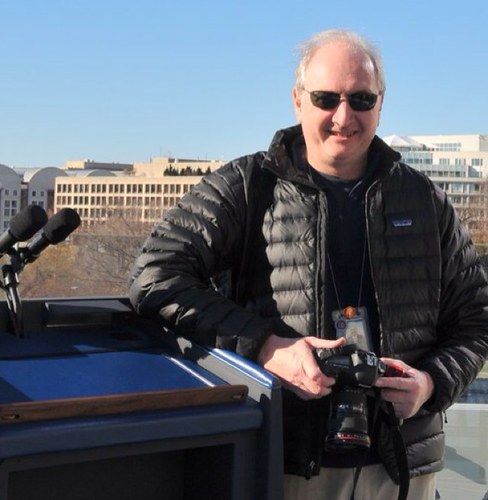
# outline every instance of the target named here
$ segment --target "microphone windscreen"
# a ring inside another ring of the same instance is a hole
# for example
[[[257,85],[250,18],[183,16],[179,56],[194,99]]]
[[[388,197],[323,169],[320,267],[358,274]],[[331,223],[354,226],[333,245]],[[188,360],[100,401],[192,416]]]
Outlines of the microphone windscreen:
[[[43,233],[44,237],[51,244],[57,244],[64,240],[80,225],[81,221],[79,214],[74,210],[70,208],[64,208],[51,217],[44,228]]]
[[[30,238],[45,225],[48,219],[47,215],[43,208],[38,205],[29,205],[14,216],[10,221],[8,230],[13,237],[18,241],[24,241]]]

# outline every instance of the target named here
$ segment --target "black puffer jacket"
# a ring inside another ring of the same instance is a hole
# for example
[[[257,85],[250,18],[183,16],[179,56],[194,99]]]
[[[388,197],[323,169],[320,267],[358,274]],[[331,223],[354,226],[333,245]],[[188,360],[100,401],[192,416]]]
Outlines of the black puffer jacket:
[[[231,349],[254,360],[270,332],[286,336],[309,335],[330,337],[322,304],[326,303],[327,204],[325,196],[291,160],[291,142],[302,133],[299,126],[277,132],[268,152],[237,159],[206,177],[155,226],[136,263],[130,294],[133,305],[140,314],[163,318],[167,327],[200,343]],[[371,147],[382,159],[366,196],[366,216],[372,274],[377,296],[381,333],[381,355],[399,358],[432,376],[436,388],[434,396],[417,415],[402,426],[412,476],[441,470],[444,447],[441,412],[451,405],[480,370],[488,354],[488,295],[486,278],[470,240],[445,195],[423,175],[399,162],[399,156],[376,137]],[[309,475],[318,472],[323,439],[323,401],[305,402],[289,394],[284,397],[285,467],[288,472]],[[380,453],[393,478],[397,475],[388,430],[385,426],[380,433]],[[225,297],[210,284],[216,276],[225,276],[228,292]]]

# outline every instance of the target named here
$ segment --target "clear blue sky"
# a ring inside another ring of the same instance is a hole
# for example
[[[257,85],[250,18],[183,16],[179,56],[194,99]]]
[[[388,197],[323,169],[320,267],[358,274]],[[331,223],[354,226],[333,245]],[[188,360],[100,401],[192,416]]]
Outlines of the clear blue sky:
[[[180,157],[228,159],[266,148],[276,129],[295,123],[291,100],[297,45],[312,34],[327,28],[351,28],[372,39],[383,52],[388,88],[378,135],[391,135],[488,133],[488,1],[414,0],[410,1],[247,0],[0,0],[0,163],[20,167],[61,166],[66,160],[85,159],[113,162],[148,161],[152,156],[169,155]]]

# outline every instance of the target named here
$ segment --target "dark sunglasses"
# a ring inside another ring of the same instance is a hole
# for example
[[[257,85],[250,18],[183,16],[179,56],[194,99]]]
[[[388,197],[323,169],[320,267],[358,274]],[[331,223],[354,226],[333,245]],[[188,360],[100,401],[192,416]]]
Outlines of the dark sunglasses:
[[[335,92],[318,90],[314,91],[310,91],[303,89],[306,92],[310,94],[311,101],[314,106],[324,110],[333,110],[338,106],[341,100],[341,94]],[[359,92],[355,92],[347,95],[346,98],[351,108],[355,111],[368,111],[374,108],[378,98],[377,94],[361,91]]]

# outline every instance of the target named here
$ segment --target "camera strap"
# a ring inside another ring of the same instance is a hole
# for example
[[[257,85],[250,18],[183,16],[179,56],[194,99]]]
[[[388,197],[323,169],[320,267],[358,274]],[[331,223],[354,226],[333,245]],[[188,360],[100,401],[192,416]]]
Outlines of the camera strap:
[[[398,500],[406,500],[408,495],[410,479],[405,445],[400,430],[400,425],[401,421],[396,417],[392,403],[383,401],[386,407],[387,412],[388,422],[392,430],[392,437],[395,456],[397,463],[399,478],[399,487]],[[354,496],[357,484],[363,465],[359,465],[355,470],[354,475],[352,494],[350,500],[354,500]],[[376,425],[379,408],[380,404],[379,403],[380,399],[378,394],[376,401],[373,420],[374,424],[372,425]]]
[[[399,491],[398,500],[406,500],[408,494],[410,478],[405,445],[400,429],[401,420],[396,417],[393,406],[391,402],[385,402],[390,425],[392,429],[392,439],[397,463],[399,478]]]
[[[355,468],[353,483],[353,487],[352,491],[351,498],[350,500],[354,500],[354,495],[358,480],[363,466],[362,465]]]

